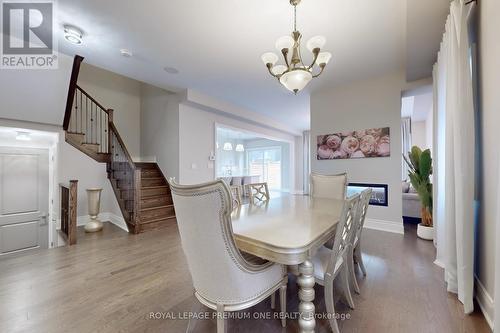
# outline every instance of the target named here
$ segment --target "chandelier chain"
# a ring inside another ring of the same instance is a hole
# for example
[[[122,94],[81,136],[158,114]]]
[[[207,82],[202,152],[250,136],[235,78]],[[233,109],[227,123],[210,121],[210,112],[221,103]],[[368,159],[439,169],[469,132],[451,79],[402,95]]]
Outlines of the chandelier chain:
[[[297,31],[297,7],[298,6],[294,5],[294,31]]]

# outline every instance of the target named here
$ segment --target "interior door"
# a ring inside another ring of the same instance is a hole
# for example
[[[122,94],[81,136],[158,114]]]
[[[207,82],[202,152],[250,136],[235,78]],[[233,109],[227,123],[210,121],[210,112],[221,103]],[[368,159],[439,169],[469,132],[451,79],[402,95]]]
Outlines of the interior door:
[[[27,251],[40,248],[48,248],[48,218],[49,166],[48,150],[40,149],[12,148],[0,148],[0,258],[15,255]]]

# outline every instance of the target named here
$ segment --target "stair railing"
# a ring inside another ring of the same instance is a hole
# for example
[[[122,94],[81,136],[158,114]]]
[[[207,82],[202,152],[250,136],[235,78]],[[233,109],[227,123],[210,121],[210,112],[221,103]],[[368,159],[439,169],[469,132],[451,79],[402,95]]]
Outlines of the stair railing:
[[[123,177],[119,180],[128,188],[123,198],[125,203],[125,209],[129,215],[130,221],[138,227],[139,221],[140,189],[141,187],[141,169],[135,165],[120,135],[113,122],[110,120],[109,125],[110,133],[109,137],[110,147],[110,162],[108,165],[109,172],[121,173]]]
[[[109,125],[110,121],[109,116],[110,110],[106,109],[81,87],[76,85],[73,101],[73,105],[70,116],[67,131],[72,133],[85,134],[85,143],[98,145],[97,153],[109,153]]]

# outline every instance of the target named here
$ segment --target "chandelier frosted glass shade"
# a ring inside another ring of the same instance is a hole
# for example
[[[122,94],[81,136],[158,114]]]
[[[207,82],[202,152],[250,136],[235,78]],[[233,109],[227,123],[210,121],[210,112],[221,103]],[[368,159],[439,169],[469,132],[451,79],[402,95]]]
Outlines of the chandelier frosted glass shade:
[[[296,70],[289,71],[285,73],[281,76],[279,80],[284,87],[293,92],[296,92],[300,91],[311,81],[313,77],[310,71],[303,69],[294,69]]]
[[[278,38],[278,39],[275,44],[276,49],[280,52],[282,52],[283,49],[292,49],[295,43],[294,39],[290,36],[285,36]]]
[[[326,38],[322,36],[315,36],[309,39],[306,44],[307,49],[312,53],[312,62],[308,65],[305,64],[301,55],[301,42],[302,36],[296,27],[296,7],[302,0],[289,0],[294,8],[294,30],[290,36],[285,36],[278,38],[275,44],[276,49],[280,52],[284,60],[284,64],[278,64],[279,57],[275,54],[271,52],[264,53],[261,58],[271,75],[279,80],[284,87],[296,94],[307,86],[312,79],[321,75],[332,56],[330,52],[321,52],[326,42]]]

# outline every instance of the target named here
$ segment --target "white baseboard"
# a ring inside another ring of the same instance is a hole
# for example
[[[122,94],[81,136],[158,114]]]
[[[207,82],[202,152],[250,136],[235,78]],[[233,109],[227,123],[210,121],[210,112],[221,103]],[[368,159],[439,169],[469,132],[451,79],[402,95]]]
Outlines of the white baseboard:
[[[486,320],[492,331],[494,331],[494,320],[493,322],[494,314],[494,302],[491,296],[487,291],[484,286],[479,279],[475,275],[475,297],[484,316]]]
[[[367,218],[366,218],[364,226],[365,228],[394,233],[400,234],[404,234],[404,229],[402,221],[401,222],[397,222]]]
[[[128,232],[128,229],[125,221],[123,217],[112,213],[106,212],[104,212],[99,214],[98,219],[104,222],[107,221]],[[88,222],[90,221],[90,216],[88,215],[84,215],[86,216],[78,216],[77,219],[77,226],[83,226]]]

